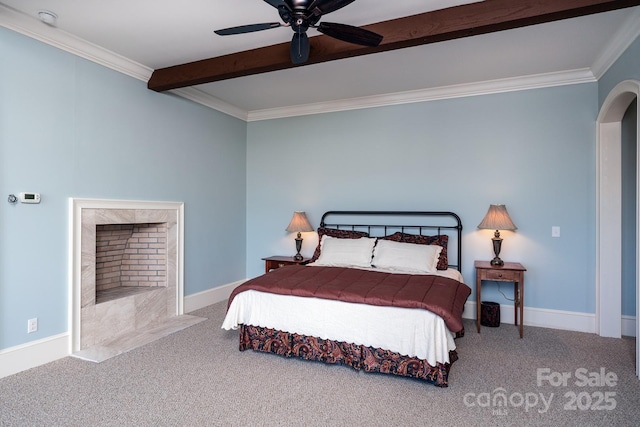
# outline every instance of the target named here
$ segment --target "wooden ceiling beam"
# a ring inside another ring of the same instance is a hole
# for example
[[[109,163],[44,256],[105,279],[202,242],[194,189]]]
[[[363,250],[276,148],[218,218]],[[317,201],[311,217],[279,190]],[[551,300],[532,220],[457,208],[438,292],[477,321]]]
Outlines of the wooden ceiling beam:
[[[310,37],[310,58],[305,64],[293,65],[289,57],[289,42],[155,70],[148,82],[148,88],[159,92],[201,84],[335,60],[393,50],[522,27],[640,5],[640,0],[487,0],[480,2],[429,12],[368,25],[362,27],[385,36],[379,47],[365,47],[343,42],[324,35]]]

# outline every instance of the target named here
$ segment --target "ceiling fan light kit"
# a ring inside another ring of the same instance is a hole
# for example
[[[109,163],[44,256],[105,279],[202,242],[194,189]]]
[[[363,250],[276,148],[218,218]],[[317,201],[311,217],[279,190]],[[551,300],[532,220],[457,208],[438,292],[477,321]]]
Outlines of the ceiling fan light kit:
[[[356,0],[263,0],[277,9],[283,24],[276,22],[245,25],[216,30],[215,33],[222,36],[247,33],[275,28],[288,25],[294,32],[291,43],[290,56],[292,63],[301,64],[307,61],[310,53],[310,45],[307,30],[313,28],[328,36],[345,42],[372,47],[379,46],[384,36],[361,28],[350,25],[326,22],[318,23],[322,16],[342,8]]]

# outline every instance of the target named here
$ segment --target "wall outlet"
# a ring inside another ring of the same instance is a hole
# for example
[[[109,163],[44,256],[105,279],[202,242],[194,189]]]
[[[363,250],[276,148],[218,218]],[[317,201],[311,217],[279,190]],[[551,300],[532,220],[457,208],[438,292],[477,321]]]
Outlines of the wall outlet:
[[[560,237],[560,226],[552,226],[551,235],[553,237]]]
[[[28,333],[32,333],[37,331],[38,329],[38,318],[28,319]]]

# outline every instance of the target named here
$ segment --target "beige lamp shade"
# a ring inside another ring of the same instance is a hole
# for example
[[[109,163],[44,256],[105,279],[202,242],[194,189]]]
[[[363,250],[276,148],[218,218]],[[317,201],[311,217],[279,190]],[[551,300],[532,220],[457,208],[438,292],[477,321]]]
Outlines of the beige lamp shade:
[[[517,228],[511,219],[504,204],[492,204],[484,218],[478,226],[479,229],[506,230],[515,231]]]
[[[308,220],[305,211],[295,211],[291,220],[288,226],[287,225],[286,231],[291,232],[309,232],[314,231]]]

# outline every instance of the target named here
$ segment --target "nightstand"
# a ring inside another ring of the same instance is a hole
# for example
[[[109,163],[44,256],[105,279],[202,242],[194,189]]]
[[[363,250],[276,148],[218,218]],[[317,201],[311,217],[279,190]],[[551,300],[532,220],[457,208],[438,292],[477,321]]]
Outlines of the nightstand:
[[[476,270],[476,292],[477,314],[477,330],[480,334],[481,322],[481,289],[483,280],[487,281],[510,282],[514,282],[514,324],[519,327],[520,338],[523,338],[524,290],[524,272],[527,270],[519,263],[509,262],[505,262],[503,266],[494,266],[488,261],[475,261],[474,265]]]
[[[311,258],[304,258],[301,260],[294,260],[293,256],[270,256],[272,257],[262,258],[265,262],[265,273],[268,273],[269,271],[289,265],[293,265],[308,262]]]

